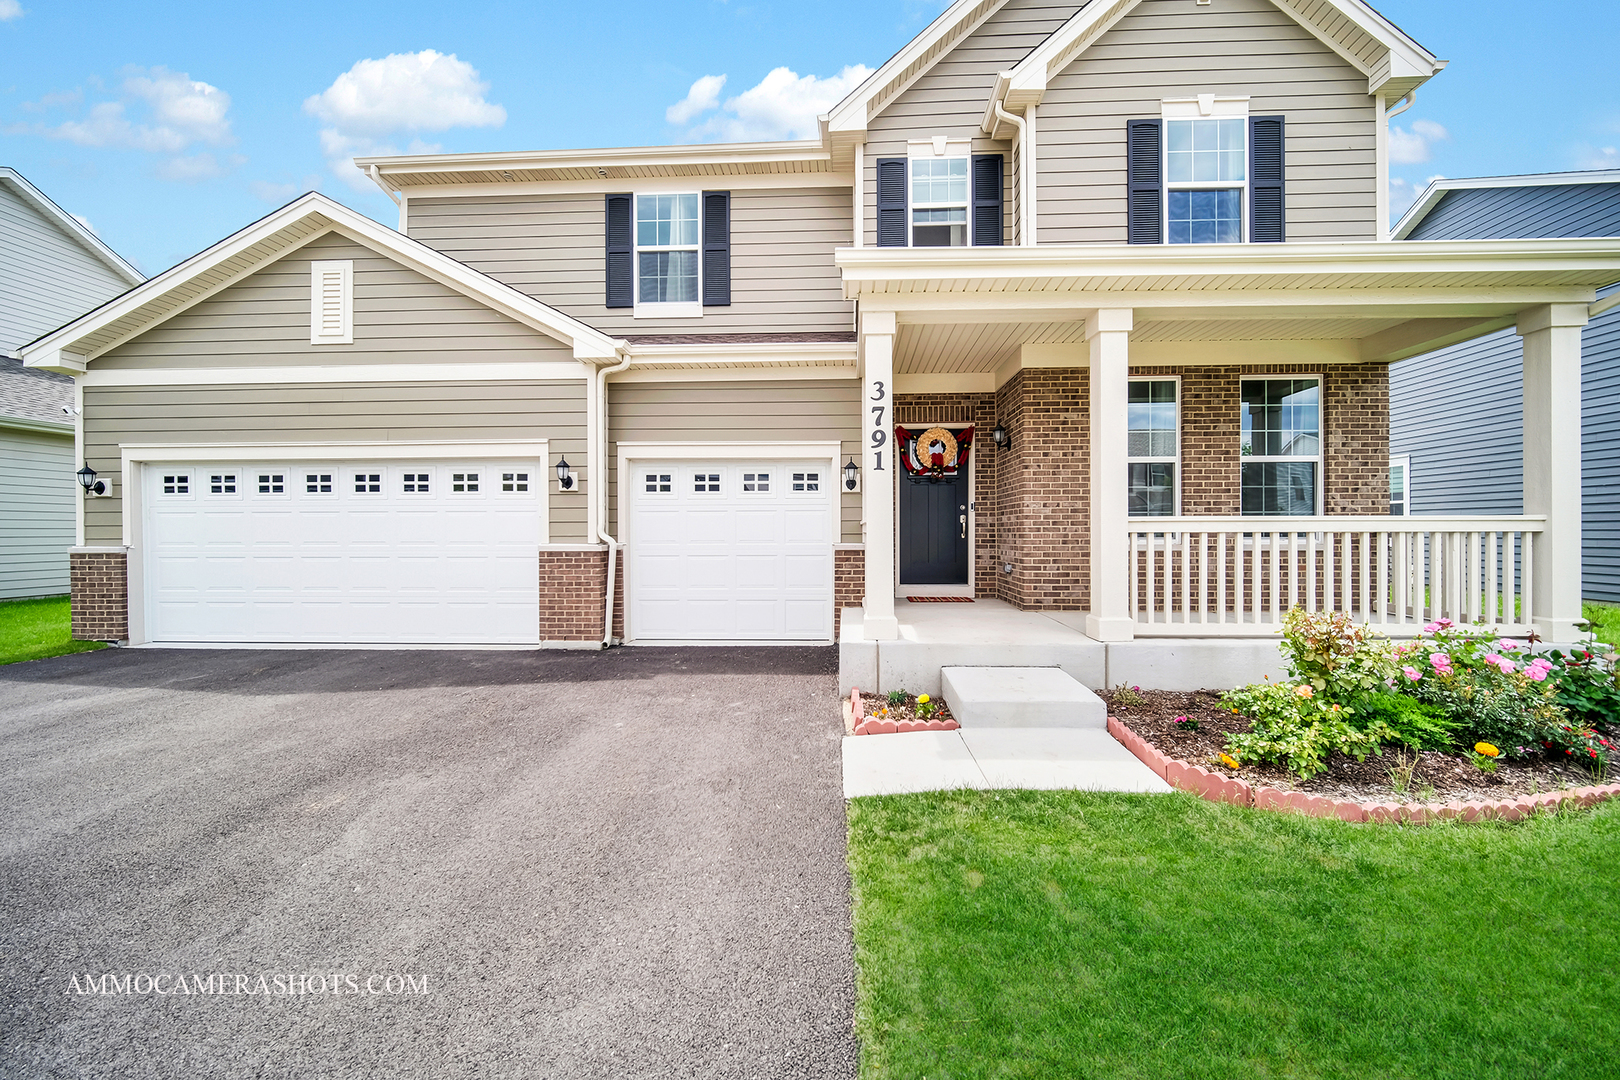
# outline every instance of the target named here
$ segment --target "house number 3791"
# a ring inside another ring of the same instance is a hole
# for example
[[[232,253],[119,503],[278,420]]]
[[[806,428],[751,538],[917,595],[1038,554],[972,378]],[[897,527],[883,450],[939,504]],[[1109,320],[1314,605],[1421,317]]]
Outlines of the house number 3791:
[[[875,471],[883,471],[883,450],[888,438],[884,417],[887,405],[881,404],[870,405],[872,424],[869,436],[875,459],[873,467]],[[884,382],[880,380],[874,380],[872,387],[873,392],[870,399],[874,402],[885,402],[887,395]]]

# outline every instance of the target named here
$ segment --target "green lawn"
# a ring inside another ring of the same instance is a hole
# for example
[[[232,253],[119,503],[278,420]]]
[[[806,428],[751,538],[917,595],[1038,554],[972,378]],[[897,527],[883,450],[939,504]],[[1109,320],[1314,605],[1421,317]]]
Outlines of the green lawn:
[[[1233,808],[1182,796],[1093,795],[1069,792],[957,792],[854,800],[849,811],[858,970],[857,1020],[864,1078],[1060,1077],[1165,1078],[1583,1078],[1620,1075],[1620,804],[1511,826],[1374,827]]]
[[[70,635],[70,604],[67,596],[0,601],[0,665],[102,648],[101,643],[74,641]]]
[[[1597,639],[1612,645],[1620,645],[1620,606],[1588,602],[1583,604],[1583,617],[1590,622]]]

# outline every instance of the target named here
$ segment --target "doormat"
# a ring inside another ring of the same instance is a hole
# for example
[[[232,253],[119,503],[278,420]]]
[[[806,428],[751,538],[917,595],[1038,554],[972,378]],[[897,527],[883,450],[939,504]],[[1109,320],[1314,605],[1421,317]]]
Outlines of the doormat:
[[[903,598],[909,603],[972,603],[975,598],[963,596],[907,596]]]

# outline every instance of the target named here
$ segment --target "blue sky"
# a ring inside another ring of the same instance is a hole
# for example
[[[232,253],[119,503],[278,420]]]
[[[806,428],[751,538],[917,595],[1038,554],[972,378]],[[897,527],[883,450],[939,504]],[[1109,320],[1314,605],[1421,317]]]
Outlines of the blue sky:
[[[347,154],[381,149],[516,150],[800,136],[805,116],[884,60],[947,5],[939,0],[833,0],[783,4],[714,0],[685,3],[294,3],[58,3],[51,0],[0,0],[0,164],[13,166],[148,274],[164,269],[313,186],[391,225],[394,209],[381,193],[348,181]],[[1394,197],[1398,206],[1430,178],[1620,166],[1620,98],[1615,93],[1614,41],[1620,40],[1620,3],[1380,0],[1381,11],[1452,65],[1420,92],[1417,106],[1399,118]]]

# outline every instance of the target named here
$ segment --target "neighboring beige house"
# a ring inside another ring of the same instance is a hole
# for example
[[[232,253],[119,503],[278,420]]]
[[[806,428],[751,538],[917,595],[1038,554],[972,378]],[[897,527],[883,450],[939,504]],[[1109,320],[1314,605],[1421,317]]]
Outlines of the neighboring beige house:
[[[54,372],[26,369],[10,355],[16,348],[139,283],[144,278],[81,223],[52,202],[15,170],[0,166],[0,600],[63,594],[69,592],[69,549],[75,543],[76,469],[72,410],[76,401],[72,379]]]
[[[937,687],[939,663],[1044,656],[1099,686],[1142,663],[1213,665],[1213,680],[1242,681],[1291,604],[1337,607],[1401,633],[1440,613],[1568,640],[1579,606],[1579,330],[1595,292],[1620,266],[1617,240],[1392,242],[1387,227],[1388,117],[1444,64],[1359,0],[1094,0],[1093,4],[961,0],[839,104],[810,142],[369,158],[358,163],[401,207],[396,233],[312,193],[25,351],[28,363],[76,375],[83,388],[85,455],[111,486],[84,509],[82,635],[136,640],[569,644],[759,640],[842,643],[845,685]],[[1526,513],[1491,519],[1388,518],[1388,363],[1515,324],[1526,337]]]

